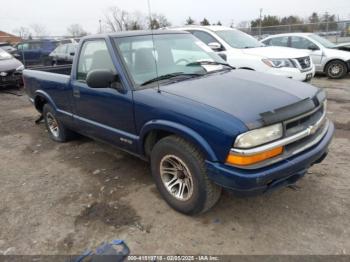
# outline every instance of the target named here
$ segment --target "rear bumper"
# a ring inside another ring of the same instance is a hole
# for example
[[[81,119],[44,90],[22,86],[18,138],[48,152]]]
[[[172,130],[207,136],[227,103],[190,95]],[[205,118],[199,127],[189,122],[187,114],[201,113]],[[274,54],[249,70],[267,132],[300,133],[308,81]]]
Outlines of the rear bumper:
[[[328,147],[332,139],[334,132],[334,127],[333,123],[330,123],[327,133],[320,142],[311,148],[295,156],[272,165],[256,170],[245,170],[229,166],[224,164],[206,161],[209,178],[219,185],[241,195],[255,195],[271,191],[275,189],[293,184],[298,180],[305,175],[306,171],[314,164],[320,163],[326,156],[328,151]]]

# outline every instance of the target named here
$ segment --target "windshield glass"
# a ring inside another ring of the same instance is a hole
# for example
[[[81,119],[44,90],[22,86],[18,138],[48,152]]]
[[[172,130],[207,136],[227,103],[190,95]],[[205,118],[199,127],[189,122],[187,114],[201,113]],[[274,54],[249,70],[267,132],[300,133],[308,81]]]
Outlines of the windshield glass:
[[[202,42],[189,34],[161,34],[159,35],[150,35],[115,38],[116,45],[133,80],[137,88],[153,79],[163,76],[172,75],[172,76],[205,74],[209,72],[220,70],[227,67],[221,65],[205,64],[192,64],[195,62],[206,61],[211,62],[226,63]]]
[[[337,46],[328,40],[324,38],[314,34],[315,35],[310,35],[309,37],[317,42],[323,46],[327,48],[334,48]]]
[[[0,60],[4,60],[11,59],[12,57],[11,55],[2,49],[0,47]]]
[[[261,43],[258,40],[251,36],[245,33],[238,30],[225,30],[221,31],[218,31],[215,33],[219,36],[232,47],[241,49],[246,48],[250,48],[261,47],[265,45]]]

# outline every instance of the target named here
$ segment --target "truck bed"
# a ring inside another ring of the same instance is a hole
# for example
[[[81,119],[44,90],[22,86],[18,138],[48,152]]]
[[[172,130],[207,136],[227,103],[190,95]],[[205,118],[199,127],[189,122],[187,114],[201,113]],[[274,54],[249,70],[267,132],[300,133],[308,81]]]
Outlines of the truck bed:
[[[55,105],[62,110],[69,112],[71,112],[71,108],[69,103],[67,103],[67,99],[71,98],[72,90],[70,84],[70,76],[72,65],[64,65],[62,66],[48,66],[34,67],[28,68],[23,71],[23,78],[24,82],[25,90],[28,96],[34,101],[35,93],[38,92],[45,93],[47,97],[55,97]]]
[[[71,73],[72,65],[70,64],[67,65],[51,66],[41,66],[29,67],[26,69],[30,70],[46,72],[65,75],[70,75]]]

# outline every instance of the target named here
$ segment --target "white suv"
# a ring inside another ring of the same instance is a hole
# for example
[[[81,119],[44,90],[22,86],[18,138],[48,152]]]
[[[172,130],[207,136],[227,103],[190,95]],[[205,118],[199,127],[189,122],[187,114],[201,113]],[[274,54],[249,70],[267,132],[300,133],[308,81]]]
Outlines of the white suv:
[[[315,75],[315,68],[307,52],[283,47],[267,47],[248,34],[232,28],[221,26],[187,26],[189,27],[177,28],[175,30],[187,31],[191,33],[217,53],[231,65],[237,68],[257,71],[285,77],[301,81],[309,81]]]
[[[281,46],[290,47],[303,50],[309,53],[316,67],[316,72],[324,72],[327,76],[331,78],[338,79],[344,77],[350,70],[350,53],[342,50],[338,50],[339,46],[336,45],[326,39],[315,34],[309,33],[291,33],[285,34],[274,35],[266,38],[261,42],[270,46]]]

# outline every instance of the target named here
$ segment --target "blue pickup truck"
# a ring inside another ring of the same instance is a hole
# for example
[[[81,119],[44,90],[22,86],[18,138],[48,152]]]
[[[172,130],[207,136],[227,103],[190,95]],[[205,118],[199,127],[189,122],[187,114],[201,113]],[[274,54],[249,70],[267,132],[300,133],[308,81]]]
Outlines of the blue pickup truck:
[[[255,195],[293,184],[305,174],[308,168],[324,159],[334,132],[334,125],[326,116],[326,96],[324,91],[310,85],[283,78],[246,70],[235,70],[193,36],[185,31],[136,31],[85,37],[81,40],[72,65],[40,68],[23,71],[25,89],[34,106],[42,114],[51,139],[60,142],[69,141],[77,133],[108,143],[150,162],[152,175],[159,191],[169,205],[180,212],[191,215],[206,211],[218,201],[223,187],[242,195]]]

